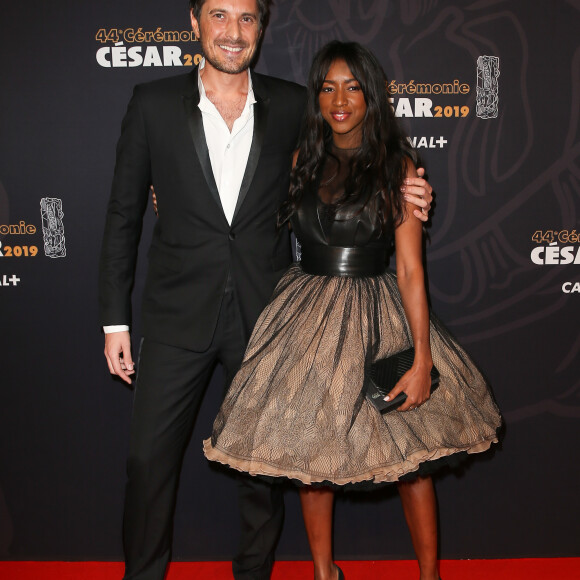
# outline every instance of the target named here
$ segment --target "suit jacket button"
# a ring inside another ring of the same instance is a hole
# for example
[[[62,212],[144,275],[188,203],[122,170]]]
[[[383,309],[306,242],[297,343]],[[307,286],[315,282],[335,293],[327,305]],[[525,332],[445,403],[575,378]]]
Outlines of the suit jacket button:
[[[236,236],[234,232],[230,232],[228,236],[229,240],[233,241],[233,239],[234,241]]]

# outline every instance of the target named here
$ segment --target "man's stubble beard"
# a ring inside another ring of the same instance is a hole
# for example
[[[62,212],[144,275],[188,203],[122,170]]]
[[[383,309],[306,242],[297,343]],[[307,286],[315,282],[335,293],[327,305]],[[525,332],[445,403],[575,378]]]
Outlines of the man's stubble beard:
[[[229,74],[238,74],[248,69],[251,63],[253,56],[248,59],[246,59],[239,64],[232,63],[233,66],[226,66],[226,63],[222,63],[211,57],[204,55],[206,62],[210,64],[212,67],[221,72]]]

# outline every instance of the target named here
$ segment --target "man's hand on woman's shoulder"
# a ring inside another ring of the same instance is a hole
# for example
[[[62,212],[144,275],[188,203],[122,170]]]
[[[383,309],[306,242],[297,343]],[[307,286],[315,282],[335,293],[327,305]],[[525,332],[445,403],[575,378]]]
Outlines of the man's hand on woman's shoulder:
[[[418,177],[414,177],[405,179],[404,184],[400,190],[404,193],[405,200],[418,206],[419,209],[414,210],[413,214],[420,220],[424,222],[428,221],[429,217],[429,213],[433,199],[432,194],[433,190],[429,183],[423,177],[425,173],[425,169],[420,166],[417,170]]]

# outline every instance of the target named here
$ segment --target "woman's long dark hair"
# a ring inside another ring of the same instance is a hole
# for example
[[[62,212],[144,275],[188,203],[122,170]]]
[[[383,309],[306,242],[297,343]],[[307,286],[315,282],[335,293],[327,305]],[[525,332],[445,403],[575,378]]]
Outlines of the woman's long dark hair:
[[[397,121],[388,98],[386,76],[379,62],[371,52],[358,43],[333,41],[323,47],[315,56],[310,70],[308,82],[308,100],[297,161],[291,175],[290,193],[278,214],[278,222],[281,226],[293,215],[299,205],[303,191],[318,178],[332,144],[332,131],[320,112],[319,97],[325,78],[333,62],[337,60],[344,60],[361,87],[367,107],[362,126],[362,143],[352,158],[350,176],[345,185],[345,193],[336,202],[337,207],[348,203],[364,193],[372,192],[368,201],[376,206],[381,227],[384,231],[389,225],[395,227],[405,218],[404,201],[400,188],[406,175],[408,158],[417,163],[417,156],[404,132]]]

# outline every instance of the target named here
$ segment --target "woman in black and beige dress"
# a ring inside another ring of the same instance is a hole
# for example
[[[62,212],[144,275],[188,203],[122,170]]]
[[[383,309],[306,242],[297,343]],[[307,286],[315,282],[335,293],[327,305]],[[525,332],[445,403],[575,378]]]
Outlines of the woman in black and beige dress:
[[[331,532],[335,488],[397,482],[419,564],[421,580],[437,580],[437,528],[435,498],[430,473],[455,456],[486,451],[496,439],[501,417],[484,380],[470,359],[428,309],[422,261],[422,224],[414,218],[399,188],[407,177],[415,176],[415,156],[388,103],[384,73],[373,55],[358,44],[334,42],[322,48],[314,59],[309,78],[309,99],[303,140],[296,156],[289,199],[279,214],[281,223],[289,220],[302,248],[302,259],[288,270],[256,325],[242,363],[216,419],[211,439],[204,442],[206,457],[250,474],[289,478],[299,484],[304,517],[314,561],[316,580],[344,578],[333,562]],[[412,366],[388,396],[406,392],[407,400],[395,411],[382,414],[364,397],[364,373],[370,362],[406,349],[414,345],[415,358]],[[440,373],[440,387],[430,396],[430,372],[434,362]],[[385,268],[393,240],[396,254],[396,275]]]

